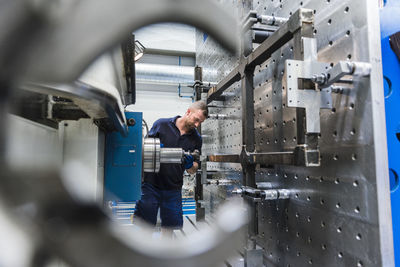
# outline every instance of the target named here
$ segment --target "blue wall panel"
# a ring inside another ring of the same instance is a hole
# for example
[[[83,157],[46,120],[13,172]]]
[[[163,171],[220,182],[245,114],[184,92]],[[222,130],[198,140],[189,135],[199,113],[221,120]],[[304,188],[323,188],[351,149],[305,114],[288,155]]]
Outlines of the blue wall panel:
[[[104,201],[130,202],[140,199],[141,190],[142,162],[142,113],[134,112],[127,112],[125,113],[127,120],[133,118],[136,122],[134,126],[129,126],[128,129],[129,132],[127,137],[123,137],[119,132],[110,132],[106,134],[105,164],[104,193]]]

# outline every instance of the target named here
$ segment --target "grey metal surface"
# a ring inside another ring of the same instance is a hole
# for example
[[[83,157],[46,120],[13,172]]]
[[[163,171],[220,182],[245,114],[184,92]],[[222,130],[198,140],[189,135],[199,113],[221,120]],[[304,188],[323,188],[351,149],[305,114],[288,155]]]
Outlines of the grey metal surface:
[[[265,189],[287,188],[291,193],[289,199],[260,202],[259,207],[259,233],[257,241],[264,251],[264,263],[273,266],[394,266],[387,164],[386,140],[385,133],[378,16],[378,1],[333,1],[301,0],[295,1],[252,1],[253,7],[260,14],[287,18],[301,7],[314,9],[315,24],[313,36],[317,39],[318,61],[331,66],[346,60],[371,63],[371,77],[362,77],[356,80],[350,89],[338,90],[336,94],[332,94],[331,108],[320,110],[320,127],[319,142],[321,166],[312,168],[278,165],[271,169],[257,167],[256,180]],[[288,92],[283,83],[286,59],[293,59],[293,43],[291,42],[275,52],[269,60],[256,67],[255,71],[254,110],[255,148],[258,153],[292,151],[297,144],[296,109],[288,106],[286,102]],[[242,146],[240,82],[235,82],[225,92],[223,101],[211,101],[210,113],[225,114],[230,119],[205,121],[202,126],[203,142],[203,155],[240,155]],[[230,57],[214,42],[209,38],[204,41],[202,33],[197,32],[196,63],[203,68],[203,80],[219,82],[238,64],[238,59]],[[207,216],[211,216],[216,207],[226,199],[231,199],[230,192],[239,185],[219,185],[214,184],[204,186],[204,202]],[[237,163],[207,162],[210,178],[239,180],[241,176],[241,165]],[[241,14],[242,6],[236,3],[237,14]],[[232,5],[231,1],[221,1],[226,5]]]

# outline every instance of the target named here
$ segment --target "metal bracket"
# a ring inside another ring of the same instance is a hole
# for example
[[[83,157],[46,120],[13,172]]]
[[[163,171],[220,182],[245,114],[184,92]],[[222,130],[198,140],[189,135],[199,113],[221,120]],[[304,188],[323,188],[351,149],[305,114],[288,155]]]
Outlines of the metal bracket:
[[[312,38],[302,38],[305,57],[307,56],[309,60],[302,61],[296,60],[286,60],[285,69],[286,77],[287,99],[287,107],[298,107],[306,109],[306,129],[307,133],[320,133],[320,121],[319,110],[323,108],[327,109],[332,107],[332,102],[330,90],[319,91],[317,88],[311,89],[299,89],[299,79],[304,80],[311,80],[316,73],[323,73],[329,68],[329,64],[313,61],[316,57],[316,39]]]
[[[361,76],[369,76],[371,69],[370,63],[341,61],[331,68],[328,63],[317,62],[317,50],[316,39],[303,37],[302,40],[302,45],[305,61],[295,60],[286,60],[285,65],[285,73],[287,93],[287,106],[292,107],[305,108],[306,112],[306,133],[320,133],[320,109],[328,109],[332,108],[332,99],[330,86],[335,83],[340,81],[341,78],[346,75]],[[313,88],[301,88],[300,84],[306,84],[312,82]]]

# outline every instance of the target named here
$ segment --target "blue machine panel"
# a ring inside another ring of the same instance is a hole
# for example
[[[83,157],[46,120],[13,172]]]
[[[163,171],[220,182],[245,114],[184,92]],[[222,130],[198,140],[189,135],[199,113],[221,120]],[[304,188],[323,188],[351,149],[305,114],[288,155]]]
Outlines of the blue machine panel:
[[[142,161],[142,113],[134,112],[125,112],[127,120],[132,118],[136,121],[135,125],[127,127],[129,132],[127,137],[123,137],[119,132],[110,132],[106,134],[105,162],[104,195],[104,201],[108,203],[109,201],[120,202],[131,202],[140,199],[141,191]]]
[[[400,266],[400,213],[399,209],[400,203],[399,177],[400,171],[400,115],[399,111],[400,95],[400,64],[395,54],[391,48],[389,41],[389,36],[381,40],[384,83],[386,119],[387,134],[389,165],[390,187],[391,193],[392,219],[395,257],[396,266]]]
[[[390,36],[400,31],[400,1],[396,0],[387,0],[385,6],[381,11],[381,35],[382,59],[384,82],[387,137],[389,165],[390,186],[391,196],[392,218],[395,261],[395,266],[400,266],[400,191],[399,186],[400,164],[400,111],[399,107],[400,101],[400,62],[390,44]]]

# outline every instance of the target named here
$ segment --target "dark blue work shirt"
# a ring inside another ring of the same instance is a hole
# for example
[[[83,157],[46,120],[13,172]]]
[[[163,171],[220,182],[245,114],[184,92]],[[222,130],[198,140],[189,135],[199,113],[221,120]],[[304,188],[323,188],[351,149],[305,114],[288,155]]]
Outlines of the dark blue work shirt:
[[[201,151],[202,139],[196,128],[187,134],[181,135],[179,130],[176,125],[176,120],[181,116],[177,116],[172,118],[165,118],[157,120],[149,132],[148,136],[151,137],[159,138],[161,143],[166,147],[176,148],[178,147],[182,148],[186,151],[192,151],[197,150]],[[144,177],[144,181],[150,183],[157,188],[161,190],[181,190],[183,183],[183,178],[184,168],[183,164],[165,164],[161,163],[159,173],[145,173]]]

